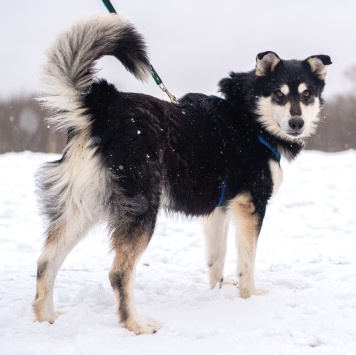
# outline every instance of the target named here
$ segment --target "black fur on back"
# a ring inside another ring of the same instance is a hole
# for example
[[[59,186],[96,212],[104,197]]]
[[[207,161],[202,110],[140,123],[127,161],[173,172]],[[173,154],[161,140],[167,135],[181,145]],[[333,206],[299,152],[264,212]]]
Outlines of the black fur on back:
[[[120,92],[104,80],[92,85],[85,102],[89,115],[93,118],[91,134],[98,154],[112,172],[129,198],[140,192],[149,200],[165,191],[169,200],[168,209],[190,215],[205,215],[211,213],[218,204],[224,179],[227,186],[224,204],[241,192],[250,191],[259,196],[262,205],[268,200],[272,191],[272,181],[267,163],[273,156],[272,152],[258,141],[257,135],[262,132],[262,128],[250,116],[248,110],[243,107],[238,108],[227,100],[198,94],[189,94],[180,99],[180,106],[159,100],[146,95]]]

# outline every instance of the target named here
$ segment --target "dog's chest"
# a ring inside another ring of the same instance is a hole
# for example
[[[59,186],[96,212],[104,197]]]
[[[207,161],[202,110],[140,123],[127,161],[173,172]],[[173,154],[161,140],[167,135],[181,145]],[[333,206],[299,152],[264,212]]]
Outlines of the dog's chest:
[[[273,185],[272,190],[272,195],[274,195],[277,191],[283,180],[283,173],[281,168],[278,162],[274,160],[269,160],[269,162],[268,162],[272,180]]]

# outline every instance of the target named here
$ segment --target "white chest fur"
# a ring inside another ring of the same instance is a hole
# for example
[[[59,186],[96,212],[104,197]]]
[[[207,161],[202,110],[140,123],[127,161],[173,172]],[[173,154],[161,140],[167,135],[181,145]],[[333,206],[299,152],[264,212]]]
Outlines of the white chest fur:
[[[283,173],[279,163],[274,160],[269,160],[269,166],[273,183],[273,187],[272,194],[273,196],[277,191],[283,180]]]

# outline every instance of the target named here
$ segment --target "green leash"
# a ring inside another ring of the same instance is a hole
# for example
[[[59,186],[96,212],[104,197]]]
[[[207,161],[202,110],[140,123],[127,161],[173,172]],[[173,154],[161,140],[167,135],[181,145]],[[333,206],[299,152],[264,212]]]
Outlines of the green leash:
[[[169,91],[165,85],[163,83],[157,72],[156,72],[154,68],[150,63],[150,68],[151,74],[153,78],[156,83],[160,88],[163,91],[167,94],[172,103],[178,104],[179,106],[179,103],[175,96],[169,92]],[[110,0],[102,0],[109,13],[113,13],[117,14],[117,13]]]

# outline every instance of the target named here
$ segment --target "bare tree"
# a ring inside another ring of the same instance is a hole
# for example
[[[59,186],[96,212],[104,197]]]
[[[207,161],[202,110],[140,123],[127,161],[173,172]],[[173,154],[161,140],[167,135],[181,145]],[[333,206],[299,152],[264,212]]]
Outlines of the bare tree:
[[[321,115],[321,121],[316,135],[312,137],[311,141],[307,145],[307,149],[314,149],[331,152],[354,148],[352,149],[356,149],[356,96],[351,94],[347,95],[341,95],[325,102]],[[353,66],[345,72],[346,77],[351,81],[356,91],[356,66]]]
[[[66,138],[65,134],[59,133],[55,131],[45,123],[44,118],[51,114],[42,109],[37,101],[31,97],[18,97],[8,100],[0,101],[0,153],[11,151],[17,151],[30,150],[36,152],[54,152],[58,153],[62,151],[64,147]],[[349,95],[345,96],[338,96],[331,100],[327,100],[321,113],[321,121],[317,133],[306,143],[306,148],[330,152],[339,151],[352,148],[356,149],[356,97]],[[349,78],[353,78],[356,87],[356,66],[348,72]]]
[[[65,140],[64,135],[53,131],[43,120],[49,113],[41,109],[39,103],[31,97],[17,97],[12,99],[0,101],[0,153],[11,151],[17,151],[30,150],[36,152],[60,152],[63,148]]]

